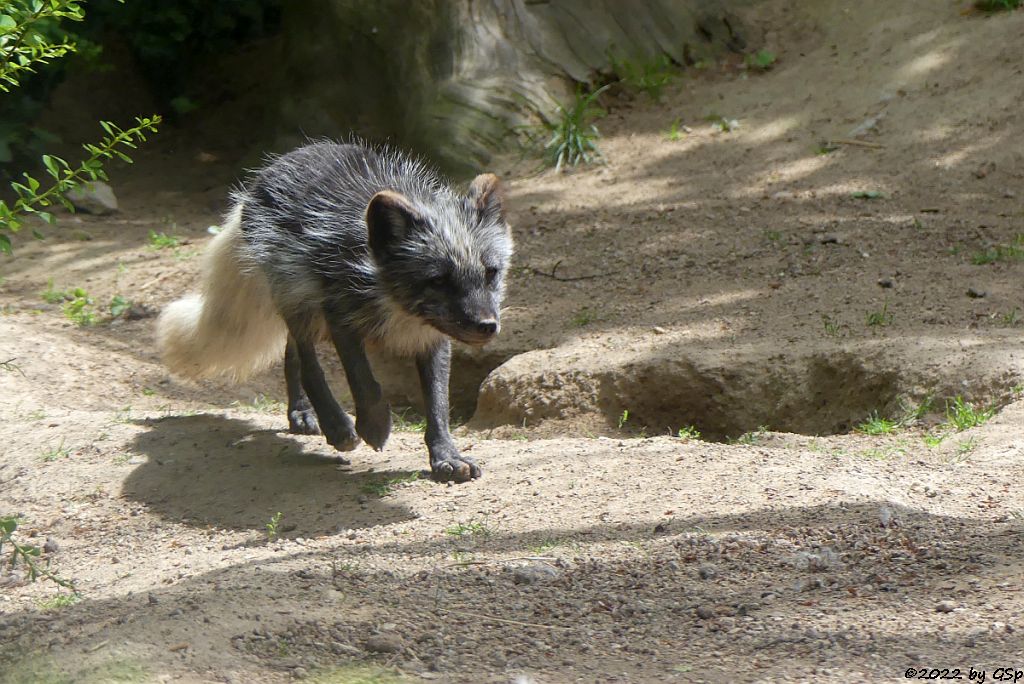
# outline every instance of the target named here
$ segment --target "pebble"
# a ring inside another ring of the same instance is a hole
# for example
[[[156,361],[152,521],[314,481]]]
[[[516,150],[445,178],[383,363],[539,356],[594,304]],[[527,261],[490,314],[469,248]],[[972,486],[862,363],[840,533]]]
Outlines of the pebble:
[[[531,584],[548,581],[555,579],[559,576],[558,570],[551,566],[544,563],[537,563],[529,565],[521,566],[512,569],[513,581],[517,584]]]
[[[877,284],[884,289],[890,289],[894,287],[895,283],[893,279],[888,277],[878,279]]]
[[[401,638],[396,635],[381,634],[372,636],[367,639],[364,646],[366,651],[373,653],[398,653],[402,651],[405,645]]]
[[[976,287],[969,287],[966,294],[970,298],[983,298],[987,296],[987,291],[975,288]]]
[[[956,607],[955,603],[951,600],[947,599],[939,602],[936,606],[935,611],[942,613],[950,613],[954,611]]]
[[[696,613],[697,617],[704,620],[711,619],[715,615],[714,611],[710,608],[706,606],[698,606],[696,609]]]
[[[118,210],[118,201],[111,187],[103,181],[92,181],[72,189],[65,194],[66,199],[79,211],[92,214],[101,215],[113,213]]]
[[[705,563],[698,568],[698,574],[701,579],[705,580],[712,579],[717,576],[717,569],[713,564]]]

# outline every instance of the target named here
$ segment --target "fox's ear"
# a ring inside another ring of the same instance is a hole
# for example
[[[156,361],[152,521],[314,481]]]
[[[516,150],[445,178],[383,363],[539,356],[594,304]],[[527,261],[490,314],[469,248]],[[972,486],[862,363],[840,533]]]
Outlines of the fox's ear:
[[[468,192],[468,199],[472,207],[483,217],[501,221],[505,221],[504,192],[499,178],[495,174],[487,173],[479,175],[471,182]]]
[[[408,199],[402,194],[391,191],[381,191],[374,195],[367,206],[366,217],[368,232],[368,240],[371,252],[377,259],[385,259],[393,254],[393,250],[408,236],[418,222],[423,220],[421,215]]]

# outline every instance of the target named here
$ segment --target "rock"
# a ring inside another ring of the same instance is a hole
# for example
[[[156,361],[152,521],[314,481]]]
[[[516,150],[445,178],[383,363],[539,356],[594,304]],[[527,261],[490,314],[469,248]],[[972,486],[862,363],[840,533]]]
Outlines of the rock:
[[[698,606],[695,611],[698,618],[706,620],[711,618],[715,615],[714,611],[710,608],[706,606]]]
[[[66,198],[78,211],[91,214],[104,215],[118,211],[118,201],[111,187],[103,181],[92,181],[74,188],[65,194]]]
[[[717,574],[717,569],[713,564],[705,563],[698,568],[698,574],[700,578],[705,580],[714,578]]]
[[[942,613],[950,613],[954,611],[956,607],[955,603],[951,600],[947,599],[939,602],[935,608],[936,611]]]
[[[151,605],[155,605],[159,603],[159,600],[157,596],[152,593],[148,593],[148,603]]]
[[[513,569],[513,581],[517,584],[531,584],[548,581],[555,579],[559,576],[558,570],[548,564],[542,563],[535,563],[530,565],[520,566]]]
[[[398,635],[384,634],[370,636],[366,641],[364,645],[365,650],[371,653],[379,653],[384,654],[401,652],[406,647],[403,641]]]
[[[979,298],[983,298],[987,296],[987,291],[978,289],[974,287],[969,287],[966,294],[970,298],[978,299]]]
[[[55,553],[59,550],[60,547],[57,541],[51,537],[47,537],[46,541],[43,546],[43,551],[48,554]]]
[[[820,237],[819,240],[821,244],[841,244],[841,238],[834,234],[825,234]]]
[[[878,279],[877,284],[884,289],[889,289],[893,288],[895,283],[893,279],[888,277]]]

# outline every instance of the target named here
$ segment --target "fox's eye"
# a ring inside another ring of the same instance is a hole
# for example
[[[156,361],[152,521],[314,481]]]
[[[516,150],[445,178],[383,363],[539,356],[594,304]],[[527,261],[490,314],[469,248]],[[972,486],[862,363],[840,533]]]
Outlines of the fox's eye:
[[[485,280],[488,285],[492,283],[497,278],[499,271],[497,268],[492,268],[485,269]]]
[[[431,278],[427,281],[427,285],[431,287],[438,288],[442,288],[446,286],[448,282],[448,275],[440,275]]]

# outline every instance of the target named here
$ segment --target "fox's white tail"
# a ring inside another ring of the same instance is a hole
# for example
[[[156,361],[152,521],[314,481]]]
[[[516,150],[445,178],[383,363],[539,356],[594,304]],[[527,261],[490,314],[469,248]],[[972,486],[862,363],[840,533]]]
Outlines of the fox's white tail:
[[[164,362],[173,373],[194,379],[223,376],[237,381],[265,368],[282,358],[287,339],[287,329],[273,303],[268,281],[258,269],[246,268],[241,250],[243,237],[241,226],[242,205],[238,203],[229,215],[221,231],[203,253],[202,294],[193,294],[173,302],[163,310],[157,322],[157,338]]]

